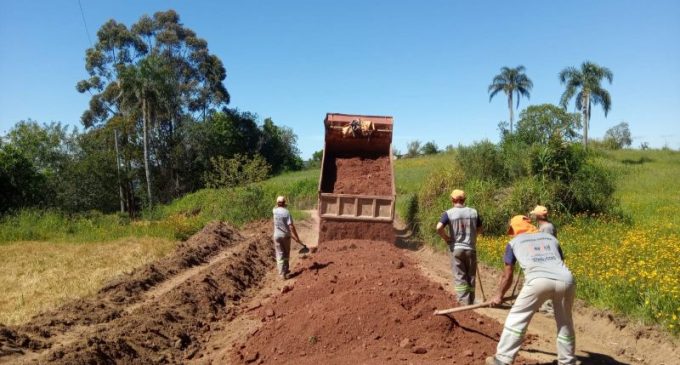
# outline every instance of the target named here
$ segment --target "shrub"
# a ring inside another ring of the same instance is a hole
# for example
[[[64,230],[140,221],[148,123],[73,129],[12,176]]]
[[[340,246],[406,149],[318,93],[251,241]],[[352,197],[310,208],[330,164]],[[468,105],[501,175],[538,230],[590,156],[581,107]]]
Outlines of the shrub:
[[[467,147],[463,146],[459,146],[458,151],[458,160],[467,177],[473,179],[504,181],[506,177],[503,157],[499,148],[494,144],[488,141],[474,143],[472,146]]]
[[[443,169],[434,171],[425,180],[418,193],[417,198],[418,207],[416,211],[416,215],[415,226],[420,228],[419,233],[425,240],[442,248],[444,244],[439,240],[434,228],[442,213],[451,207],[449,197],[450,191],[457,187],[463,188],[465,181],[465,174],[456,162],[455,163],[450,166]]]
[[[266,179],[271,169],[271,167],[262,156],[257,154],[250,158],[246,155],[239,154],[235,154],[233,158],[227,159],[222,156],[214,157],[210,159],[214,171],[205,172],[204,179],[207,188],[225,188],[241,186]]]

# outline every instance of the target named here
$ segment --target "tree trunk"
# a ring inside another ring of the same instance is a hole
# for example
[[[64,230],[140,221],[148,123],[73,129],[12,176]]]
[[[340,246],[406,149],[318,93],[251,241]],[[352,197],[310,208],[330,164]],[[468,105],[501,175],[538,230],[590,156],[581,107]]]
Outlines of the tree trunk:
[[[148,138],[148,127],[147,108],[146,99],[142,96],[142,110],[143,132],[143,145],[144,161],[145,173],[147,185],[147,189],[148,205],[152,207],[153,203],[151,188],[151,176],[149,168]]]
[[[119,190],[120,208],[120,212],[123,213],[125,212],[125,202],[122,183],[121,178],[121,173],[120,168],[121,164],[118,143],[118,133],[117,129],[114,129],[114,140],[116,157],[117,171],[117,179]]]
[[[582,98],[582,108],[584,127],[584,131],[583,138],[584,148],[587,149],[588,140],[589,118],[590,113],[589,112],[590,105],[589,100],[589,94],[584,92]]]
[[[509,95],[508,93],[508,104],[510,119],[510,132],[512,135],[513,131],[513,121],[514,117],[513,108],[513,97],[511,92]]]

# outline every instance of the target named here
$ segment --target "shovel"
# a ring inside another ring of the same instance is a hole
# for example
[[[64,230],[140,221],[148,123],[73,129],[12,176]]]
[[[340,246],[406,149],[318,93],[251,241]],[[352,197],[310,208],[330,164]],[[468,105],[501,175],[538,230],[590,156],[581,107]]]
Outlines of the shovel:
[[[302,255],[302,254],[306,254],[310,252],[310,249],[304,244],[300,241],[298,241],[298,245],[299,244],[303,247],[297,252]]]
[[[475,304],[469,305],[440,310],[436,310],[432,315],[447,315],[453,313],[467,311],[479,308],[490,307],[491,305],[491,301],[484,301],[486,302]],[[504,302],[515,299],[517,296],[513,294],[512,296],[503,298],[502,302]]]

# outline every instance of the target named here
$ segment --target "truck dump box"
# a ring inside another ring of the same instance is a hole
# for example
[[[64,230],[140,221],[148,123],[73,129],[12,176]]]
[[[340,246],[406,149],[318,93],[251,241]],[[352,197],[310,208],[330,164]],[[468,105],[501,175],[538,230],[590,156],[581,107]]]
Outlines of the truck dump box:
[[[322,221],[334,221],[393,222],[394,216],[396,190],[395,192],[392,150],[393,118],[388,116],[376,116],[329,113],[324,120],[325,130],[325,141],[323,153],[321,175],[319,185],[319,215]]]

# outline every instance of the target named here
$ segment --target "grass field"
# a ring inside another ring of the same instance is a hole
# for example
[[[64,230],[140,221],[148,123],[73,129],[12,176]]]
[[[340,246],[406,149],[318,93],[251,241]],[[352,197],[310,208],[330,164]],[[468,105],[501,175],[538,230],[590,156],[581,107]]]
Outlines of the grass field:
[[[83,243],[19,241],[0,246],[0,290],[3,294],[0,298],[0,323],[15,324],[25,321],[38,312],[53,308],[71,300],[96,292],[110,278],[164,256],[176,245],[176,241],[159,238],[148,238],[131,237],[112,241]]]
[[[118,215],[92,214],[69,218],[57,213],[24,212],[17,216],[6,218],[0,225],[0,289],[9,294],[0,301],[0,322],[18,323],[39,311],[92,292],[107,278],[167,253],[177,240],[186,238],[212,219],[226,220],[238,225],[254,219],[268,218],[275,195],[286,194],[297,218],[302,216],[300,210],[312,207],[316,201],[318,169],[279,175],[253,187],[230,190],[202,190],[145,213],[144,219],[132,222]],[[613,310],[650,323],[658,323],[672,333],[680,333],[680,219],[680,195],[676,192],[680,177],[680,153],[669,151],[624,151],[606,152],[603,162],[616,173],[619,199],[626,219],[606,217],[578,217],[558,229],[568,264],[577,277],[579,297],[599,307]],[[395,167],[398,198],[397,211],[402,217],[409,213],[409,205],[430,173],[453,162],[453,153],[441,154],[397,161]],[[479,257],[490,264],[501,266],[500,256],[508,237],[483,236],[479,243]],[[423,234],[424,239],[434,245],[433,234]]]
[[[576,276],[578,297],[594,305],[628,315],[648,323],[658,323],[671,333],[680,334],[680,214],[680,196],[678,189],[680,178],[680,153],[669,151],[625,151],[607,152],[609,166],[618,172],[617,195],[624,212],[633,222],[605,217],[578,217],[569,225],[558,228],[558,237],[565,253],[567,264]],[[480,243],[480,255],[483,260],[501,266],[500,257],[507,241],[506,237],[483,237]]]

